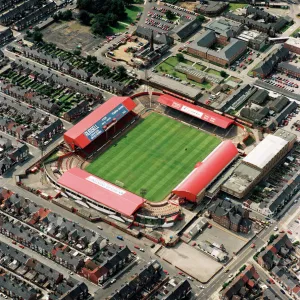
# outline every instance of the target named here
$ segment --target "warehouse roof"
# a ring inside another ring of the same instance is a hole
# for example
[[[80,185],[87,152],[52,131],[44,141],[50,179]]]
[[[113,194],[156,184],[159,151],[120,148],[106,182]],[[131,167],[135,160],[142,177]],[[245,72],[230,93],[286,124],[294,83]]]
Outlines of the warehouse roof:
[[[190,115],[207,122],[222,128],[225,129],[229,127],[230,125],[234,123],[234,120],[230,119],[207,109],[192,104],[187,102],[165,94],[166,95],[162,95],[158,98],[158,102],[162,104]]]
[[[191,201],[196,201],[198,195],[212,183],[220,174],[238,155],[238,151],[234,144],[229,140],[223,142],[218,146],[201,162],[198,163],[193,170],[172,192],[180,197],[185,198]]]
[[[119,120],[125,115],[136,107],[135,102],[129,97],[118,97],[113,97],[96,109],[86,117],[67,131],[64,135],[65,140],[70,146],[73,150],[75,147],[75,145],[83,149],[99,136],[105,131],[106,126],[115,121]]]
[[[280,137],[276,136],[270,134],[262,141],[245,157],[243,161],[254,166],[259,167],[257,168],[262,169],[284,148],[288,143],[288,141]]]
[[[82,195],[126,216],[131,216],[139,208],[144,204],[144,199],[132,193],[110,183],[83,170],[79,168],[72,168],[63,174],[58,181],[59,184],[69,189]]]

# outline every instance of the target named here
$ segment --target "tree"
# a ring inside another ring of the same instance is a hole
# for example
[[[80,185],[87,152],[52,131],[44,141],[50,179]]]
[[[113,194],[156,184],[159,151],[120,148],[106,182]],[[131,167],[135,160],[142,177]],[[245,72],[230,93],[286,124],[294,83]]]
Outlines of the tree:
[[[72,18],[72,12],[71,10],[67,10],[61,13],[61,19],[64,20],[71,20]]]
[[[38,30],[34,30],[33,35],[32,33],[32,37],[35,42],[39,42],[43,40],[43,34]]]
[[[278,235],[272,234],[269,239],[269,245],[271,243],[276,239]]]
[[[26,31],[26,36],[29,37],[33,36],[32,35],[32,32],[29,30]]]
[[[205,17],[202,15],[198,15],[197,18],[199,21],[204,22],[205,21]]]
[[[101,14],[97,14],[92,20],[91,22],[92,26],[91,28],[93,33],[95,33],[100,34],[100,35],[104,33],[104,32],[107,27],[107,19],[105,15]]]
[[[53,20],[56,22],[57,22],[61,19],[60,18],[59,14],[54,14],[53,16]]]
[[[80,49],[76,49],[73,51],[74,55],[80,55],[81,54],[81,50]]]
[[[182,53],[178,53],[177,52],[176,57],[179,62],[184,62],[185,60],[185,58],[183,54]]]
[[[118,22],[118,16],[116,14],[112,13],[109,13],[106,15],[107,21],[109,24],[109,25],[113,25],[116,24],[117,20]]]
[[[221,69],[220,74],[223,78],[225,78],[229,75],[223,70],[222,71]]]
[[[77,0],[77,7],[80,9],[86,9],[92,6],[92,0]]]
[[[175,14],[171,11],[170,10],[166,11],[166,18],[170,20],[174,19],[175,18]]]
[[[85,25],[89,26],[91,22],[92,16],[85,10],[81,10],[78,17],[79,17],[80,22],[84,25]]]
[[[126,75],[126,68],[123,66],[121,65],[117,67],[117,71],[120,76],[122,77]]]
[[[241,273],[244,269],[245,271],[246,266],[247,265],[243,265],[239,270]]]

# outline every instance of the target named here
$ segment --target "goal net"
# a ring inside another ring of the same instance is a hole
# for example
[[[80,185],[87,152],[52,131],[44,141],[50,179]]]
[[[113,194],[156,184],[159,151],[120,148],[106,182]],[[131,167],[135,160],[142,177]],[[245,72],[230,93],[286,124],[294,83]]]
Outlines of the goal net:
[[[117,181],[116,179],[115,184],[121,187],[124,187],[124,183],[118,180]]]

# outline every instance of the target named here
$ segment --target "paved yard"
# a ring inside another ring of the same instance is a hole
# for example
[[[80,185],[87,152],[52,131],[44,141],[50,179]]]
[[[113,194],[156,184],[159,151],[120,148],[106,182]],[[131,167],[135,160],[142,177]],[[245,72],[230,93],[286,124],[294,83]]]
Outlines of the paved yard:
[[[197,243],[201,241],[203,242],[207,241],[211,243],[215,243],[220,245],[223,244],[225,248],[228,253],[229,257],[232,257],[233,253],[234,252],[238,252],[240,248],[244,246],[247,242],[246,236],[244,235],[238,235],[232,232],[227,231],[227,230],[213,224],[212,228],[207,228],[201,233],[194,238],[190,243],[190,244],[196,241]],[[210,219],[209,221],[211,223],[212,223]],[[250,234],[249,237],[251,237]]]
[[[211,277],[221,269],[222,265],[194,248],[184,243],[181,243],[171,249],[163,248],[157,253],[160,257],[184,272],[195,279],[199,280],[200,282],[205,283],[209,281]]]
[[[58,47],[68,51],[72,51],[76,49],[79,44],[83,51],[91,51],[94,47],[98,46],[104,40],[98,37],[94,38],[94,36],[91,32],[89,26],[82,26],[79,22],[75,21],[68,22],[54,23],[48,27],[43,31],[44,38],[47,42],[56,44]]]

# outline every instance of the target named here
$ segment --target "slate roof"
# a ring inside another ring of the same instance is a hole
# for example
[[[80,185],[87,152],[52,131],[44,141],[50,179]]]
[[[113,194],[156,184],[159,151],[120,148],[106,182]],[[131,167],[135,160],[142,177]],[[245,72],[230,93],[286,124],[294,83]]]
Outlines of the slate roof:
[[[263,89],[257,89],[257,91],[247,100],[253,102],[257,104],[261,104],[265,101],[268,96],[268,91]]]
[[[181,21],[186,21],[186,22],[181,26],[174,27],[176,28],[172,30],[172,33],[177,35],[180,39],[185,39],[195,31],[201,26],[201,22],[199,19],[195,18],[195,19],[191,21],[189,19],[187,22],[186,20],[182,18]]]
[[[38,294],[36,290],[30,285],[25,284],[24,281],[21,281],[11,274],[6,274],[2,276],[0,276],[0,287],[4,289],[9,291],[13,291],[16,297],[19,297],[19,299],[36,299]]]
[[[235,205],[232,203],[228,201],[220,199],[216,199],[208,209],[209,212],[214,214],[217,216],[227,216],[233,224],[240,224],[243,218],[244,210],[241,205]]]
[[[276,50],[273,54],[265,59],[266,60],[262,62],[252,71],[254,71],[265,76],[267,76],[275,67],[278,63],[287,58],[289,53],[288,49],[287,49],[282,46]]]
[[[278,113],[282,111],[289,103],[290,102],[289,99],[284,96],[281,95],[275,99],[270,103],[268,104],[269,108],[273,110]]]
[[[2,44],[5,38],[6,39],[8,37],[13,37],[13,33],[11,29],[9,28],[5,28],[4,30],[0,31],[0,44]]]
[[[200,51],[207,53],[207,55],[211,55],[224,60],[231,62],[236,55],[237,52],[243,52],[247,47],[247,43],[243,41],[239,40],[235,38],[231,38],[229,44],[228,44],[223,48],[218,51],[209,49],[209,47],[217,40],[216,36],[214,32],[210,30],[209,30],[205,32],[204,32],[197,41],[192,42],[188,47],[195,50]]]
[[[165,44],[169,45],[173,44],[174,41],[172,37],[167,34],[156,32],[154,29],[153,34],[153,39],[156,44]],[[139,25],[138,25],[136,30],[135,33],[138,36],[142,36],[146,38],[144,39],[150,40],[152,34],[152,30],[149,28],[143,27]]]
[[[162,300],[166,300],[181,299],[183,293],[188,291],[191,290],[191,286],[188,280],[186,279],[185,279],[180,282],[180,283],[168,290],[170,292],[165,296],[160,299]]]

